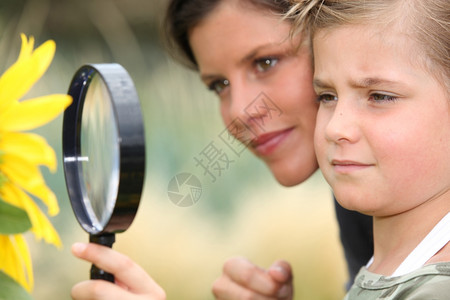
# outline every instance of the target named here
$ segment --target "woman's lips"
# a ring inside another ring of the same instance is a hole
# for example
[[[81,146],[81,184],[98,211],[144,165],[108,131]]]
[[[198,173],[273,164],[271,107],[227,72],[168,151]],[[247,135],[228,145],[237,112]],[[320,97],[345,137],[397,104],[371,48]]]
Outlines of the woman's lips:
[[[263,134],[252,140],[250,144],[255,151],[261,156],[267,156],[274,152],[276,149],[291,132],[294,128],[290,128],[283,130],[275,131]]]

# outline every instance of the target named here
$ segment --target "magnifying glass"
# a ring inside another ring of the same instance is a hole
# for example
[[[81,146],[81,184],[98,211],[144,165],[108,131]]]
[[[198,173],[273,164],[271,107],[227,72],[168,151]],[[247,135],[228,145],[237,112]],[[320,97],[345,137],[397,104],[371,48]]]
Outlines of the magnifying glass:
[[[65,180],[72,208],[80,225],[91,236],[89,241],[111,247],[115,241],[115,234],[125,231],[131,224],[137,211],[142,193],[145,171],[145,141],[142,117],[139,100],[132,80],[126,70],[120,64],[92,64],[83,66],[75,73],[67,93],[73,97],[73,103],[65,110],[63,122],[63,153]],[[114,283],[114,276],[93,265],[91,269],[91,279],[103,279]]]

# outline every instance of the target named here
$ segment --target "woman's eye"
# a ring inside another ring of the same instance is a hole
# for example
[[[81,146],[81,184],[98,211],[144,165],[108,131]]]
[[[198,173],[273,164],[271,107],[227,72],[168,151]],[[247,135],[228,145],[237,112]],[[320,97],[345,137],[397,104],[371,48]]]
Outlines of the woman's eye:
[[[255,61],[255,66],[257,71],[260,72],[265,72],[273,67],[278,63],[278,59],[276,58],[263,58]]]
[[[394,101],[398,99],[398,97],[391,95],[382,94],[378,93],[374,93],[370,95],[369,99],[370,101],[379,102],[390,102]]]
[[[216,94],[220,94],[225,88],[229,86],[229,80],[225,79],[219,79],[221,80],[216,80],[212,82],[208,85],[208,89],[215,92]]]
[[[320,102],[328,102],[337,101],[338,99],[335,95],[329,94],[320,94],[319,96],[318,94],[317,101]]]

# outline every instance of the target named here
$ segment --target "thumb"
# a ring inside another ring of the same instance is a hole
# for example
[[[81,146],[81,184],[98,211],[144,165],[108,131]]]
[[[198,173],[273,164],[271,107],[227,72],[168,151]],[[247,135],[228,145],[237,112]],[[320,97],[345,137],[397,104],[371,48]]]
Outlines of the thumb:
[[[277,282],[282,284],[286,283],[292,279],[292,271],[291,267],[289,263],[283,260],[278,260],[271,265],[268,270],[269,275]]]

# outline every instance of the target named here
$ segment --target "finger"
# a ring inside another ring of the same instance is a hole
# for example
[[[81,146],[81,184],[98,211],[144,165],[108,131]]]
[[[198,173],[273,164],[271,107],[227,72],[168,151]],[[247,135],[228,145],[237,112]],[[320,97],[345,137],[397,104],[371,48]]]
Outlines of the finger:
[[[275,280],[280,283],[284,283],[288,282],[293,279],[292,278],[292,271],[291,267],[289,263],[283,260],[279,260],[275,262],[274,262],[268,270],[269,275]]]
[[[245,288],[253,291],[259,294],[267,296],[271,296],[276,294],[280,285],[275,281],[273,280],[267,271],[255,265],[246,259],[239,257],[237,258],[232,258],[225,262],[224,267],[223,273],[232,281]]]
[[[291,266],[287,261],[279,260],[272,264],[272,265],[268,270],[269,275],[278,283],[282,284],[279,289],[277,293],[277,299],[293,299],[293,286],[292,281],[293,279]]]
[[[75,243],[72,247],[72,251],[74,255],[84,260],[91,262],[101,269],[114,275],[117,281],[120,281],[122,285],[127,286],[130,292],[139,294],[154,293],[152,294],[163,293],[162,289],[154,281],[142,268],[126,256],[110,248],[95,244]]]
[[[254,291],[246,288],[240,285],[233,281],[228,277],[222,276],[214,282],[212,291],[214,296],[216,300],[228,300],[243,299],[266,300],[276,300],[276,298],[258,294]]]
[[[84,281],[77,284],[73,287],[71,291],[71,295],[72,299],[77,300],[107,300],[124,299],[124,296],[122,294],[122,290],[117,286],[109,282],[102,280],[92,280],[88,281]]]

